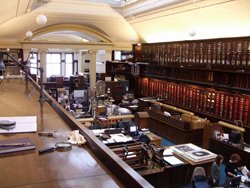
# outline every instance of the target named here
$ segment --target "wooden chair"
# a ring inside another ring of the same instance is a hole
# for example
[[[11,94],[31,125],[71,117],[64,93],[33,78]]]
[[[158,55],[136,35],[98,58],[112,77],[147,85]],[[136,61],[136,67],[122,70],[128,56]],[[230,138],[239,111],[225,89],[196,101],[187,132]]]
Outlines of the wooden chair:
[[[164,148],[162,148],[153,143],[151,143],[149,144],[150,150],[152,155],[151,160],[156,163],[160,165],[161,166],[165,166],[166,164],[163,158],[163,156]]]

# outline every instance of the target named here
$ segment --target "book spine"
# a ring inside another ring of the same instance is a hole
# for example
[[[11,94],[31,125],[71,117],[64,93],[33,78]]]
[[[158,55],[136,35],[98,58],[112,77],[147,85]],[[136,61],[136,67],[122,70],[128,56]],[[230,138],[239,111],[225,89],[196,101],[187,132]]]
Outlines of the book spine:
[[[244,114],[243,119],[243,123],[247,125],[248,123],[249,125],[249,119],[248,121],[249,117],[248,119],[249,115],[249,101],[250,99],[248,98],[247,97],[245,101]]]

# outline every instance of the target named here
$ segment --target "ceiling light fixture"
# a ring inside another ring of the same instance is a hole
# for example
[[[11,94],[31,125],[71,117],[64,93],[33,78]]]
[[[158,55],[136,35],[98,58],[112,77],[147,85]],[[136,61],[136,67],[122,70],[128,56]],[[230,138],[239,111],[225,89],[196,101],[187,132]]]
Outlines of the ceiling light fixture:
[[[196,35],[196,30],[197,29],[193,28],[189,30],[189,35],[193,37],[194,36]]]
[[[40,12],[40,16],[39,14],[36,19],[37,24],[42,25],[46,24],[47,20],[47,17],[41,13]],[[42,0],[41,1],[41,8],[42,6]]]
[[[30,19],[29,22],[29,29],[26,33],[26,37],[28,37],[28,38],[33,36],[33,34],[31,30],[30,29]]]
[[[133,42],[134,40],[134,36],[130,36],[130,41]]]
[[[47,20],[47,17],[45,15],[41,14],[37,16],[36,20],[37,24],[42,25],[46,24]]]
[[[26,37],[32,37],[33,35],[33,34],[30,30],[26,32]]]

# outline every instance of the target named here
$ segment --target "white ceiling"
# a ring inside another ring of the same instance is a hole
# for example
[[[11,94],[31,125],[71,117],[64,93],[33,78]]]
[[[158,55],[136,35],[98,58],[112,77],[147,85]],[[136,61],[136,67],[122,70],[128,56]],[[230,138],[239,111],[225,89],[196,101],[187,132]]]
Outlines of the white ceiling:
[[[82,39],[91,42],[97,42],[111,43],[121,45],[129,45],[140,42],[156,42],[200,39],[225,37],[250,36],[250,0],[198,0],[194,3],[189,0],[130,0],[126,1],[102,0],[42,0],[1,0],[0,3],[1,10],[0,15],[0,48],[12,44],[21,44],[26,41],[33,42],[33,41],[46,43],[46,41],[54,42],[58,41],[65,42],[82,42]],[[41,13],[46,15],[48,22],[43,26],[36,24],[36,17]],[[29,29],[34,34],[32,38],[28,38],[24,35]],[[196,35],[192,37],[188,34],[193,27],[196,31]],[[129,40],[132,35],[134,37],[134,41]]]

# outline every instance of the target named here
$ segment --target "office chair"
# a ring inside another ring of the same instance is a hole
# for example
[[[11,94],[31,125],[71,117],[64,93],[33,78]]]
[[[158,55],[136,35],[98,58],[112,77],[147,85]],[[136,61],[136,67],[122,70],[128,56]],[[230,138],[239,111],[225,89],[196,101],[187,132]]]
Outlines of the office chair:
[[[141,134],[139,138],[139,142],[142,143],[147,144],[145,145],[149,146],[150,140],[150,139],[147,135],[143,134]]]
[[[196,167],[194,170],[192,177],[192,187],[195,188],[210,188],[210,187],[206,181],[206,175],[205,171],[203,167]]]
[[[239,176],[237,177],[232,179],[232,181],[230,185],[230,188],[239,188],[241,180],[241,176]]]

